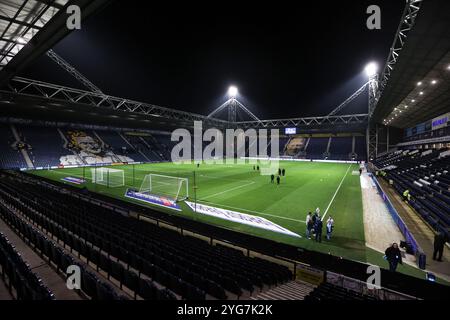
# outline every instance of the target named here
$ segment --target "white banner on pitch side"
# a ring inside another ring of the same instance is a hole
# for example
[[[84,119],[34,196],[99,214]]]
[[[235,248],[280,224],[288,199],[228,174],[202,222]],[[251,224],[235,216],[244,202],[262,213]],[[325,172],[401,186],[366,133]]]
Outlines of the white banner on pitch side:
[[[268,230],[275,232],[282,233],[287,235],[301,238],[301,236],[282,227],[264,218],[229,210],[210,206],[202,204],[196,203],[196,212],[210,216],[251,226]],[[195,204],[186,200],[185,202],[191,209],[195,211]]]

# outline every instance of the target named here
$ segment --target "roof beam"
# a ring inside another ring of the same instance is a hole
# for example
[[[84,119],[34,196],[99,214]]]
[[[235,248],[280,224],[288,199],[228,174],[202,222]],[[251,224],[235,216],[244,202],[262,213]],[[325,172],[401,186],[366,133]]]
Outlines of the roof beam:
[[[83,19],[85,19],[91,15],[105,7],[111,0],[98,0],[94,1],[88,0],[72,0],[67,3],[65,7],[60,10],[15,56],[11,61],[2,68],[0,72],[0,87],[4,85],[16,74],[34,60],[46,52],[73,30],[66,29],[67,14],[65,8],[70,5],[78,5],[83,13]],[[41,2],[48,5],[54,2],[47,1]],[[23,6],[26,2],[24,0]]]

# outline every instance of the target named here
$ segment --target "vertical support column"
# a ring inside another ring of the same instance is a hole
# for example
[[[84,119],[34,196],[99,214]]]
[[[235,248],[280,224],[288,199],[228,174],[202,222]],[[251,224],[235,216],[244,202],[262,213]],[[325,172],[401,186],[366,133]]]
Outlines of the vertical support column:
[[[369,87],[368,102],[368,125],[366,133],[367,149],[367,157],[369,162],[373,161],[376,158],[378,150],[378,125],[372,121],[372,116],[378,101],[379,95],[378,74],[374,74],[376,75],[371,76],[369,80],[369,84],[368,89]]]
[[[236,121],[237,107],[237,103],[235,99],[236,98],[232,98],[229,104],[228,109],[228,121],[231,123],[235,123]]]
[[[386,127],[387,132],[386,135],[387,135],[386,142],[386,152],[388,152],[390,148],[389,131],[389,126]]]
[[[356,139],[354,135],[352,137],[352,154],[356,153],[355,152],[355,141]]]
[[[367,154],[368,160],[369,162],[373,160],[377,157],[378,145],[378,125],[375,123],[371,123],[369,122],[366,133],[367,149]]]

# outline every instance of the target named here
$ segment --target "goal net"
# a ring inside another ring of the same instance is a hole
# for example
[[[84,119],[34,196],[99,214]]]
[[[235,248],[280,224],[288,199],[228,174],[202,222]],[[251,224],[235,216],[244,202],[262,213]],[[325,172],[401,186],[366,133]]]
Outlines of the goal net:
[[[108,168],[91,168],[92,178],[92,183],[103,185],[110,187],[117,187],[124,186],[124,170]]]
[[[170,176],[155,174],[147,174],[144,178],[140,188],[139,192],[145,193],[149,193],[167,197],[180,201],[187,199],[189,195],[188,192],[188,179],[179,177]]]

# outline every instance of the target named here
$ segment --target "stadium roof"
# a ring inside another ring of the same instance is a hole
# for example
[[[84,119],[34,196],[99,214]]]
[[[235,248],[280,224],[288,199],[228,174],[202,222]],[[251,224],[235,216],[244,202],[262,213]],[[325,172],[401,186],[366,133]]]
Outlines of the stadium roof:
[[[411,127],[421,122],[429,120],[450,110],[450,1],[431,0],[423,2],[413,29],[409,32],[406,42],[401,52],[373,115],[375,121],[396,127],[403,128]]]
[[[83,19],[85,19],[109,1],[105,0],[98,0],[94,1],[84,0],[2,0],[0,3],[0,86],[7,81],[26,65],[48,50],[64,37],[71,32],[66,26],[67,15],[66,11],[66,7],[73,4],[79,6],[81,10]]]

